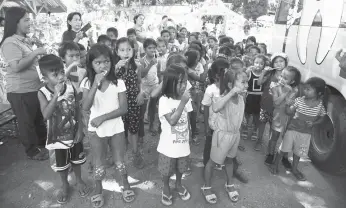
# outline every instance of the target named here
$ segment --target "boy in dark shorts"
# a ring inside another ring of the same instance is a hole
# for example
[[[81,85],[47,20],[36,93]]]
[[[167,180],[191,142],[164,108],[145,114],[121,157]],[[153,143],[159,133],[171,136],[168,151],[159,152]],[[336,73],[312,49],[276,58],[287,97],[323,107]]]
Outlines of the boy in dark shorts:
[[[79,194],[81,197],[85,197],[89,194],[89,189],[82,179],[81,176],[81,166],[86,160],[82,142],[83,136],[83,128],[79,106],[80,102],[77,98],[77,92],[71,83],[67,81],[62,60],[58,57],[51,54],[42,57],[39,61],[39,67],[46,85],[39,90],[38,97],[42,113],[44,118],[47,122],[47,138],[46,147],[49,151],[49,154],[51,167],[54,171],[59,173],[62,183],[62,190],[58,193],[57,202],[61,204],[66,203],[69,198],[69,194],[68,171],[70,166],[72,166],[77,182]]]

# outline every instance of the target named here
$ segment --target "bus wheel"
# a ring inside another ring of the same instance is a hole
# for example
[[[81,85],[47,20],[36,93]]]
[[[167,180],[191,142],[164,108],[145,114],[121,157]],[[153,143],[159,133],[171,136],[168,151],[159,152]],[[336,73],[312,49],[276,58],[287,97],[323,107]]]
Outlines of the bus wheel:
[[[337,175],[346,174],[346,102],[341,96],[331,95],[328,102],[328,116],[324,123],[318,125],[313,128],[313,131],[310,145],[309,156],[313,164],[322,170]]]

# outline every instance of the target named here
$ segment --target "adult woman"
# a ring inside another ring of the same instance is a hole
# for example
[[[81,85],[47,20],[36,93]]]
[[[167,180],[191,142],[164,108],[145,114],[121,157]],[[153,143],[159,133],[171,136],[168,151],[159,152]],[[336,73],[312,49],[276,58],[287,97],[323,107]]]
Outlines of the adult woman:
[[[144,16],[143,14],[137,14],[134,18],[134,28],[136,31],[137,41],[141,42],[142,43],[144,42],[145,38],[145,30],[143,26],[145,17]]]
[[[45,48],[39,48],[35,50],[32,50],[31,45],[27,40],[26,36],[30,31],[30,20],[29,15],[25,9],[18,7],[13,7],[6,10],[4,36],[0,44],[1,48],[1,53],[7,65],[5,78],[6,82],[7,97],[16,116],[18,122],[20,139],[25,148],[26,153],[29,158],[35,160],[43,160],[48,159],[48,153],[45,149],[41,149],[45,144],[47,132],[43,120],[37,95],[39,89],[42,85],[38,73],[36,69],[38,56],[46,53]]]
[[[68,30],[64,32],[62,38],[62,42],[67,41],[73,41],[77,43],[82,39],[88,36],[80,30],[82,26],[81,14],[78,12],[73,12],[69,14],[67,18],[67,26]],[[90,42],[93,43],[91,35],[93,34],[89,33],[88,33]]]

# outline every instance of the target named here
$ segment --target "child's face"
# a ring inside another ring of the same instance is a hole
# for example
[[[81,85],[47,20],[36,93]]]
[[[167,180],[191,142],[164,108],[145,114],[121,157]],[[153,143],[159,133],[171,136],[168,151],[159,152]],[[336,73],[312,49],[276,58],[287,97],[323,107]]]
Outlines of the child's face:
[[[318,95],[317,94],[316,90],[310,85],[306,84],[304,87],[304,94],[307,99],[312,99],[317,98]]]
[[[154,45],[149,45],[149,46],[145,48],[145,53],[146,51],[147,56],[152,57],[154,57],[156,50],[156,46]]]
[[[248,40],[246,41],[246,45],[254,45],[256,43],[252,42],[254,41]]]
[[[76,50],[67,50],[64,58],[65,63],[67,67],[72,64],[72,63],[76,61],[80,61],[80,51]]]
[[[260,45],[258,46],[261,52],[261,54],[265,54],[264,55],[266,54],[265,47],[262,45]]]
[[[114,33],[110,31],[111,32],[107,32],[107,35],[110,39],[115,40],[117,39],[117,37]]]
[[[180,76],[182,77],[177,85],[177,87],[176,91],[179,97],[180,98],[185,92],[187,84],[187,76],[184,75],[186,74]]]
[[[163,42],[158,42],[157,49],[160,55],[162,55],[166,54],[167,50],[166,44]]]
[[[60,71],[50,72],[46,72],[46,76],[45,74],[44,77],[45,82],[46,82],[52,86],[54,86],[65,81],[66,77],[65,78],[65,73],[64,69],[60,69]]]
[[[242,67],[244,67],[242,63],[238,62],[235,62],[231,64],[231,69],[234,70],[238,71],[239,70],[244,68]]]
[[[190,36],[189,41],[190,44],[192,41],[197,41],[197,37],[195,36]]]
[[[294,81],[295,73],[293,72],[287,71],[289,70],[284,69],[281,74],[278,80],[279,83],[283,85],[289,85],[294,83]]]
[[[183,43],[185,40],[185,36],[180,36],[178,40],[180,42],[178,43]]]
[[[82,50],[81,52],[80,50],[80,62],[83,68],[84,67],[86,66],[86,57],[87,53],[86,50]]]
[[[166,41],[168,43],[170,38],[170,34],[168,33],[163,33],[162,35],[162,39]]]
[[[124,42],[119,44],[117,53],[118,55],[122,60],[131,58],[133,55],[133,50],[129,43],[128,42]]]
[[[210,47],[214,47],[215,45],[215,40],[211,39],[208,39],[208,43]]]
[[[107,46],[109,49],[112,49],[112,42],[110,41],[104,41],[99,44]]]
[[[71,28],[75,30],[79,30],[81,29],[81,25],[82,25],[81,19],[79,15],[74,15],[71,21],[68,21],[68,22],[71,26]]]
[[[258,49],[252,48],[249,50],[249,55],[253,57],[259,54],[257,50]]]
[[[181,32],[182,33],[186,36],[188,32],[187,29],[182,29]]]
[[[110,57],[107,57],[103,55],[100,55],[100,56],[96,58],[92,61],[92,65],[94,70],[96,74],[103,73],[106,75],[108,74],[111,68],[111,62]]]
[[[173,39],[177,38],[176,37],[176,30],[174,29],[169,29],[170,34],[170,38]]]
[[[280,70],[284,69],[286,64],[285,59],[281,57],[276,57],[278,58],[275,58],[273,65],[274,68],[278,70]]]
[[[206,34],[204,33],[202,33],[201,36],[201,41],[204,41],[205,42],[207,38]]]
[[[136,42],[137,41],[136,38],[136,34],[130,34],[129,36],[128,34],[128,39],[132,42]]]
[[[231,89],[236,87],[238,88],[242,90],[240,91],[246,91],[248,88],[248,77],[246,73],[244,72],[239,74],[238,74],[236,79],[234,83],[234,84],[233,88],[231,83],[229,83],[230,90]]]
[[[265,64],[263,60],[264,59],[256,58],[254,61],[254,66],[256,70],[261,71],[264,69]]]

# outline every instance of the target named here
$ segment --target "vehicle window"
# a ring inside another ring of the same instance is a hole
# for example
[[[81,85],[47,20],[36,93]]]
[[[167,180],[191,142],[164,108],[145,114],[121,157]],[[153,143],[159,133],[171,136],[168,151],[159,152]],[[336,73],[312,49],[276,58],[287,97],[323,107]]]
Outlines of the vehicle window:
[[[280,2],[280,6],[278,12],[275,23],[277,24],[294,25],[298,25],[300,20],[302,9],[303,11],[303,1],[305,0],[283,0]]]

